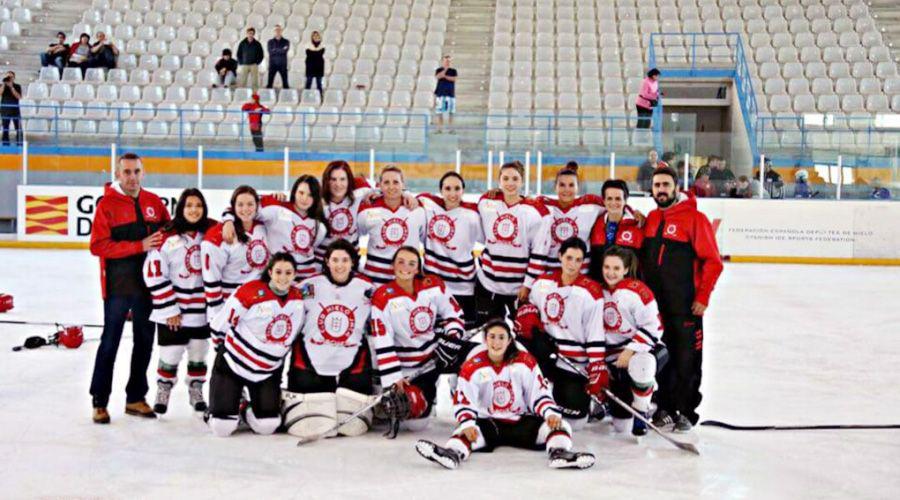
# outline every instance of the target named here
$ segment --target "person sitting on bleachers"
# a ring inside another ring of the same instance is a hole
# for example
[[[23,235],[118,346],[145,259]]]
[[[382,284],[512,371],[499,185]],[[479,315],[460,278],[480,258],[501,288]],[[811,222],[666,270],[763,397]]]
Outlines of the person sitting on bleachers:
[[[40,58],[42,67],[54,66],[57,67],[61,77],[64,68],[67,62],[70,48],[69,44],[65,43],[66,39],[66,34],[62,32],[57,32],[57,42],[50,44],[48,50],[40,54]]]
[[[90,35],[86,33],[82,33],[79,37],[79,41],[71,45],[69,50],[68,65],[70,67],[80,68],[83,76],[85,74],[86,70],[89,66],[89,60],[91,53]]]
[[[215,87],[222,86],[227,87],[232,87],[236,84],[237,68],[237,61],[232,58],[232,53],[230,49],[224,48],[220,57],[214,66],[218,74],[219,83],[212,86]]]
[[[818,193],[813,193],[808,182],[809,174],[806,170],[798,170],[795,174],[795,185],[793,197],[806,199],[814,197]]]
[[[104,32],[98,31],[96,34],[96,39],[95,43],[91,45],[88,66],[89,67],[112,69],[116,68],[117,58],[119,54],[119,50],[112,41],[107,39]]]

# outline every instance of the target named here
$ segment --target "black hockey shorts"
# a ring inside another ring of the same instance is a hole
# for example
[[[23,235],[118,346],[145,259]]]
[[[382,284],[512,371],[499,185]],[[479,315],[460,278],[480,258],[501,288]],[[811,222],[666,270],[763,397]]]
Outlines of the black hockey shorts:
[[[516,295],[508,295],[496,294],[483,287],[480,281],[476,281],[474,298],[477,317],[477,325],[479,326],[484,324],[491,319],[500,318],[514,317],[516,312],[516,303],[517,299]]]
[[[454,295],[454,298],[462,309],[465,328],[468,330],[475,328],[478,323],[478,314],[476,304],[476,300],[474,295]]]
[[[365,343],[361,344],[352,363],[337,376],[325,376],[317,373],[311,362],[304,343],[301,338],[294,345],[292,360],[288,372],[288,391],[307,394],[308,393],[335,392],[339,386],[363,394],[373,394],[373,375],[369,348]]]
[[[588,417],[591,399],[586,390],[587,379],[583,376],[556,367],[549,372],[548,378],[553,382],[553,396],[565,418],[576,420]]]
[[[545,443],[537,444],[537,440],[540,428],[544,423],[543,419],[534,415],[527,415],[521,417],[518,421],[512,422],[493,419],[477,418],[476,423],[486,443],[484,447],[473,451],[482,452],[491,452],[500,445],[532,450],[541,450],[545,449]]]
[[[157,324],[157,338],[159,347],[160,346],[187,345],[191,339],[210,339],[210,329],[208,325],[197,327],[181,327],[175,332],[165,324]]]
[[[270,377],[258,382],[251,382],[234,373],[226,362],[223,350],[219,350],[216,355],[210,381],[210,396],[209,411],[211,416],[217,418],[223,418],[239,414],[242,391],[246,386],[250,397],[250,405],[256,418],[279,418],[281,405],[281,370],[276,370]]]

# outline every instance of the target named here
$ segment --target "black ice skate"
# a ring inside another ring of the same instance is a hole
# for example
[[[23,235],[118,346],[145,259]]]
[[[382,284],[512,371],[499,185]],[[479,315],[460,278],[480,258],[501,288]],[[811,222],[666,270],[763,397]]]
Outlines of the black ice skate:
[[[595,461],[595,455],[583,452],[573,452],[565,450],[561,448],[555,448],[550,451],[549,467],[555,469],[572,468],[585,469],[594,465]]]
[[[452,470],[458,467],[463,458],[459,452],[452,449],[439,446],[432,442],[425,440],[419,440],[416,444],[416,450],[421,456],[446,468]]]
[[[675,421],[674,431],[678,433],[687,433],[692,430],[693,426],[690,421],[687,417],[683,415],[679,415]]]
[[[655,415],[652,422],[658,428],[662,431],[672,431],[675,421],[672,416],[668,414],[665,410],[658,410]]]
[[[155,403],[153,409],[156,414],[165,414],[167,411],[168,402],[173,385],[173,383],[168,381],[158,381],[158,388]]]

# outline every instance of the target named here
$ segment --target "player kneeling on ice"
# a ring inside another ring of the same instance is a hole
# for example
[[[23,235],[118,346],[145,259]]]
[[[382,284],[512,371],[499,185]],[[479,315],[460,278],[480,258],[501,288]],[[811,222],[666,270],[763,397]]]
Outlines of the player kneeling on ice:
[[[216,222],[207,218],[208,208],[202,193],[197,188],[189,188],[182,192],[175,208],[174,220],[162,228],[163,238],[160,247],[149,250],[143,268],[144,279],[152,298],[152,311],[149,319],[157,324],[158,342],[160,349],[158,370],[158,386],[154,412],[161,414],[166,413],[171,391],[177,381],[177,369],[186,350],[188,358],[186,382],[189,388],[189,403],[195,411],[202,412],[208,409],[202,393],[207,371],[206,358],[208,353],[210,336],[201,270],[201,243],[207,230]]]
[[[283,362],[299,332],[304,318],[302,295],[297,288],[292,287],[296,265],[294,258],[286,252],[279,252],[273,255],[261,277],[240,286],[226,302],[222,310],[213,320],[210,327],[225,334],[224,340],[218,349],[210,381],[209,425],[215,435],[223,437],[231,435],[238,428],[241,418],[257,434],[273,434],[280,424],[281,392],[280,384]],[[242,405],[242,392],[246,388],[249,395],[249,404]]]
[[[535,450],[546,449],[549,455],[549,467],[554,468],[588,468],[594,464],[595,458],[593,454],[572,452],[571,427],[561,416],[535,358],[517,347],[509,327],[503,320],[495,319],[485,325],[485,346],[474,351],[462,366],[454,399],[454,412],[459,424],[444,448],[426,440],[419,440],[415,447],[420,455],[448,469],[454,469],[474,451],[489,452],[502,445]]]
[[[302,330],[302,337],[294,344],[293,357],[288,373],[288,390],[283,393],[284,405],[283,410],[285,427],[288,433],[303,438],[309,438],[323,433],[325,438],[337,435],[356,436],[368,431],[372,422],[372,411],[365,412],[337,429],[336,424],[374,402],[370,354],[364,336],[370,314],[373,285],[368,279],[356,273],[359,258],[354,245],[346,240],[340,239],[331,243],[325,251],[323,274],[303,280],[299,287],[303,297],[305,321]]]
[[[606,361],[610,374],[610,389],[618,397],[649,419],[651,398],[656,384],[656,375],[666,361],[667,352],[660,340],[663,329],[654,295],[644,283],[634,278],[638,261],[632,250],[614,245],[603,254],[602,269],[604,284],[604,325],[606,337]],[[617,405],[611,405],[614,429],[618,432],[626,432],[633,421],[632,434],[636,436],[644,436],[647,432],[646,424],[635,418],[625,409]]]

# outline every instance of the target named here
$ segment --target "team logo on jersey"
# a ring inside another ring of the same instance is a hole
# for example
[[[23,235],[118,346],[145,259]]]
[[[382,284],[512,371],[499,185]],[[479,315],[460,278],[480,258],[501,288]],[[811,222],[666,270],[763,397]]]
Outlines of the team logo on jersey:
[[[619,238],[624,242],[629,243],[633,242],[634,236],[632,231],[630,230],[625,230],[627,231],[623,231]]]
[[[384,222],[381,229],[381,234],[382,244],[377,246],[379,249],[383,249],[389,246],[401,246],[406,240],[409,234],[409,229],[405,220],[400,218],[394,217]]]
[[[513,405],[515,401],[515,398],[511,382],[504,380],[495,380],[493,384],[492,399],[492,412],[500,412],[509,410]]]
[[[355,310],[341,304],[334,304],[326,306],[319,304],[321,310],[317,319],[317,327],[325,342],[313,340],[310,341],[317,344],[322,344],[326,343],[344,345],[353,332],[355,327]]]
[[[556,292],[553,292],[548,295],[545,301],[544,308],[544,312],[549,322],[557,324],[561,323],[565,310],[565,298]]]
[[[268,248],[264,240],[252,240],[247,244],[246,257],[247,262],[252,269],[261,270],[267,265],[270,255]]]
[[[433,240],[443,245],[453,252],[458,248],[448,244],[455,234],[455,220],[444,214],[437,214],[429,221],[428,228],[428,238]]]
[[[564,241],[574,236],[578,236],[578,226],[575,220],[564,216],[563,218],[555,219],[551,227],[551,236],[556,244],[560,244]]]
[[[604,306],[604,312],[603,314],[604,324],[607,331],[618,331],[622,324],[622,318],[615,302],[609,301],[605,301]]]
[[[493,241],[489,239],[488,243],[492,244],[501,243],[508,244],[517,247],[521,247],[521,244],[517,243],[516,240],[519,234],[518,223],[518,219],[512,214],[506,213],[499,216],[495,221],[492,228]]]
[[[306,226],[302,225],[296,225],[291,232],[291,239],[293,246],[293,251],[300,253],[310,253],[315,239],[313,230]]]
[[[146,207],[145,213],[148,218],[155,218],[156,215],[155,210],[152,206],[147,206],[149,207]]]
[[[669,224],[665,229],[665,234],[668,236],[676,236],[677,234],[677,228],[676,224],[672,223],[674,224]]]
[[[331,235],[336,239],[343,238],[355,233],[353,226],[353,214],[347,207],[338,207],[330,212],[328,219],[328,224],[331,231]]]
[[[409,324],[411,332],[411,337],[415,337],[426,334],[431,332],[433,327],[435,317],[434,313],[429,307],[423,306],[418,306],[410,312],[409,319]]]
[[[200,245],[193,245],[186,249],[184,260],[184,266],[187,271],[187,274],[179,274],[179,278],[186,279],[193,275],[201,275],[201,260]]]
[[[267,342],[285,345],[293,329],[292,321],[288,315],[284,314],[279,314],[272,319],[267,326],[265,336]]]

